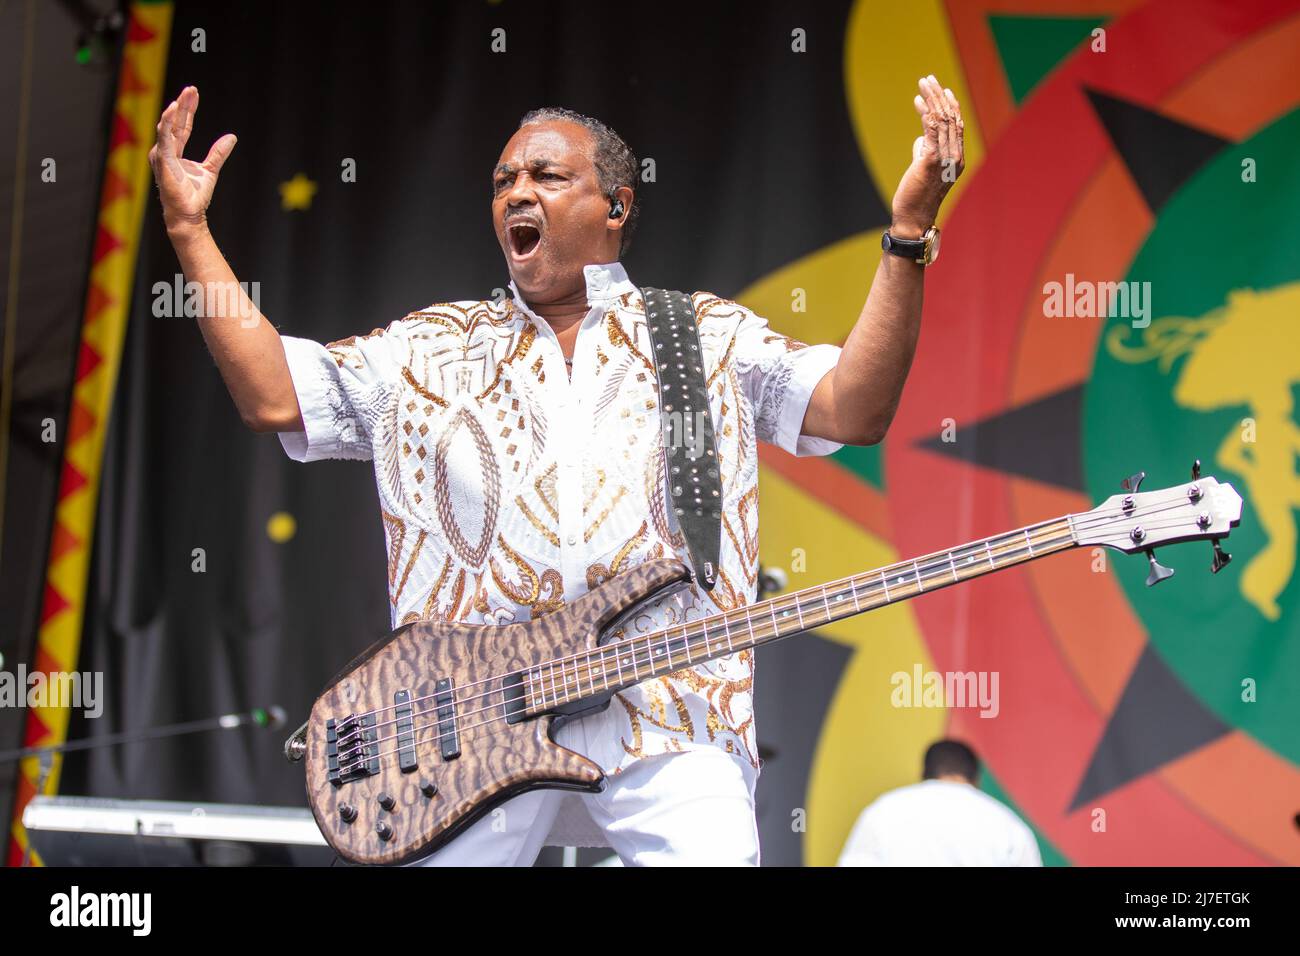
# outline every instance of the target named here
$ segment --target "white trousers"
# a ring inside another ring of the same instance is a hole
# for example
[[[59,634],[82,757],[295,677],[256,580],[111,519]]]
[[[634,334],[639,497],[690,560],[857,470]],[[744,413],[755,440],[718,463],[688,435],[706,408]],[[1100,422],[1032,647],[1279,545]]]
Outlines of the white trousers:
[[[413,865],[432,866],[532,866],[545,843],[564,800],[579,799],[625,866],[758,866],[759,844],[754,805],[754,791],[757,773],[747,760],[714,747],[641,758],[617,774],[609,775],[602,793],[577,795],[555,790],[537,790],[517,796],[485,815],[443,848]],[[569,724],[556,737],[561,743],[581,752],[581,732]]]

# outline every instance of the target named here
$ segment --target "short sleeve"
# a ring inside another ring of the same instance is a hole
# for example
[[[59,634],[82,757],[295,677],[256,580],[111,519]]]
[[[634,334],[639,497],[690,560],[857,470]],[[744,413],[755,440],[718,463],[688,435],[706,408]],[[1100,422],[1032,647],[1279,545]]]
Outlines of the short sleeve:
[[[386,329],[324,345],[308,339],[280,336],[304,423],[304,431],[282,432],[279,437],[286,453],[292,460],[305,462],[323,459],[372,459],[372,428],[388,397],[392,395],[402,368],[406,365],[409,350],[400,323],[394,323]]]
[[[825,374],[835,367],[841,352],[838,346],[828,344],[808,345],[772,330],[765,319],[740,306],[740,316],[732,346],[732,360],[754,411],[758,438],[797,456],[829,455],[843,447],[842,443],[802,434],[803,421],[814,390]]]

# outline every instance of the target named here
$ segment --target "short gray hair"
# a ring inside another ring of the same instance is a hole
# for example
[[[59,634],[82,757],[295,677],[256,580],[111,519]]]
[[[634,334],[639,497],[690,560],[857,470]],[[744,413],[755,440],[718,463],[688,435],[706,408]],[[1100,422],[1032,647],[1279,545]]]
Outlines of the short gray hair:
[[[613,202],[616,188],[626,186],[636,190],[640,162],[625,141],[619,134],[599,120],[562,107],[547,107],[529,111],[520,119],[519,128],[529,124],[556,121],[568,121],[588,129],[593,135],[596,147],[593,161],[601,190]],[[620,238],[620,256],[628,248],[639,217],[641,203],[639,194],[631,204]]]

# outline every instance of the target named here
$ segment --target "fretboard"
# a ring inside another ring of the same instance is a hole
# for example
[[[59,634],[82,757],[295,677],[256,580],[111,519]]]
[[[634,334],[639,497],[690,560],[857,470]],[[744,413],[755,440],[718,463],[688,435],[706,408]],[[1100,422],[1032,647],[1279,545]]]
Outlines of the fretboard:
[[[531,668],[524,677],[528,711],[538,713],[621,689],[692,666],[769,643],[852,616],[1076,546],[1072,514],[1059,518],[891,565],[635,637],[616,640],[598,648]]]

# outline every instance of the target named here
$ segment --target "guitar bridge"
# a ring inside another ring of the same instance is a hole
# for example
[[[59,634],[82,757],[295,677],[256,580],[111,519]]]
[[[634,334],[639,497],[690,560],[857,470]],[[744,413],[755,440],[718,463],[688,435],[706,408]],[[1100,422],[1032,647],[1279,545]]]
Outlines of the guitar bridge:
[[[326,723],[328,774],[327,778],[334,786],[379,773],[379,762],[374,713],[359,717],[350,714],[339,722],[331,718]]]

